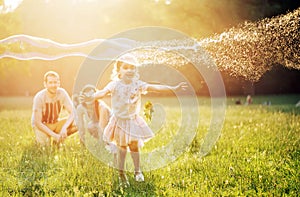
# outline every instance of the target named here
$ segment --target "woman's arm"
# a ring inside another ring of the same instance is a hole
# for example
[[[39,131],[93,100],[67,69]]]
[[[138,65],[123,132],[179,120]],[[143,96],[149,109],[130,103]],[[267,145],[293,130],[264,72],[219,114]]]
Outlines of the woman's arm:
[[[79,133],[80,136],[83,132],[84,133],[85,128],[84,127],[84,116],[86,113],[85,108],[81,105],[83,104],[79,104],[76,109],[76,121]]]

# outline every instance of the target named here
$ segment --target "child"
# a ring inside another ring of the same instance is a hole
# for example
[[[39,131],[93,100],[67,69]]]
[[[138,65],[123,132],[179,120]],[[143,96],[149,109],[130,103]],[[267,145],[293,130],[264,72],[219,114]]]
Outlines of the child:
[[[142,147],[144,142],[152,138],[154,134],[143,118],[139,114],[141,102],[141,94],[144,94],[148,91],[174,91],[186,88],[186,83],[182,82],[175,86],[159,85],[149,84],[140,80],[137,70],[138,63],[136,58],[130,54],[125,54],[118,59],[115,63],[111,82],[105,87],[94,94],[95,99],[101,98],[109,93],[111,94],[112,114],[108,124],[105,129],[103,135],[103,140],[108,143],[114,142],[118,147],[118,157],[119,179],[122,184],[129,185],[124,169],[125,159],[127,153],[127,149],[129,146],[130,153],[133,160],[135,173],[134,174],[135,180],[139,182],[144,182],[144,177],[140,168],[140,159],[139,148]]]

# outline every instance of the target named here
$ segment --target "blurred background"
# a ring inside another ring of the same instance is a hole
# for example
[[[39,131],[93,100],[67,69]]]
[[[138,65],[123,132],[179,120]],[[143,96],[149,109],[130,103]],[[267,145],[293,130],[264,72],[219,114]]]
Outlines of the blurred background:
[[[50,39],[60,43],[72,44],[99,38],[104,39],[126,30],[143,26],[161,26],[176,29],[196,39],[203,39],[221,33],[246,21],[257,21],[286,13],[297,9],[300,5],[300,1],[291,0],[172,0],[63,0],[0,0],[0,40],[12,35],[23,34]],[[10,58],[0,58],[0,96],[32,96],[43,87],[43,74],[49,70],[55,70],[61,75],[62,85],[71,94],[77,72],[85,57],[67,57],[52,61],[36,60],[23,61]],[[300,94],[300,87],[298,82],[300,75],[300,71],[275,64],[272,69],[264,74],[260,80],[255,82],[232,76],[228,73],[222,72],[223,78],[228,96],[251,94],[255,95],[276,94]],[[30,51],[30,48],[22,48],[22,43],[11,45],[9,50],[17,52]],[[207,96],[208,92],[201,89],[203,86],[201,80],[194,79],[192,83],[199,84],[196,94]],[[0,45],[0,55],[7,50],[7,46]]]

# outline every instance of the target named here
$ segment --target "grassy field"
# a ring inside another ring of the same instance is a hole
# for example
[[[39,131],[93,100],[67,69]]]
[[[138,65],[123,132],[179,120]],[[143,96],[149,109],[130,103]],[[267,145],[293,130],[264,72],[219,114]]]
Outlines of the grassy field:
[[[254,97],[254,104],[249,106],[239,105],[234,105],[235,98],[227,98],[226,117],[220,138],[210,153],[206,156],[201,158],[199,154],[202,139],[210,120],[210,113],[209,98],[199,98],[201,118],[197,134],[188,150],[175,161],[163,168],[151,171],[145,172],[145,183],[136,183],[133,179],[133,173],[128,173],[131,186],[127,188],[119,188],[117,178],[116,171],[98,160],[92,153],[79,143],[78,135],[73,136],[68,139],[63,147],[59,149],[54,148],[42,149],[37,147],[34,142],[34,135],[30,127],[31,105],[32,98],[0,98],[0,153],[1,157],[0,182],[0,196],[298,196],[300,192],[300,109],[295,107],[295,103],[300,99],[300,95],[282,96]],[[149,141],[145,148],[149,148],[163,142],[156,138],[157,142]],[[176,117],[176,109],[167,108],[166,113],[171,113]],[[265,100],[271,100],[272,106],[261,105]],[[169,128],[178,127],[177,123],[173,120]],[[170,133],[168,127],[161,130],[165,133]],[[170,97],[165,100],[170,101]]]

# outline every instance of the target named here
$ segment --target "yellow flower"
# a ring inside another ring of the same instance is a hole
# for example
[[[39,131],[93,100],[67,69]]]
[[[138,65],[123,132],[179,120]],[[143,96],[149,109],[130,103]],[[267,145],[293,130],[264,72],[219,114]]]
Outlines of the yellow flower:
[[[152,115],[154,111],[153,109],[153,105],[151,101],[147,101],[144,105],[144,115],[147,121],[151,121],[152,119]]]

